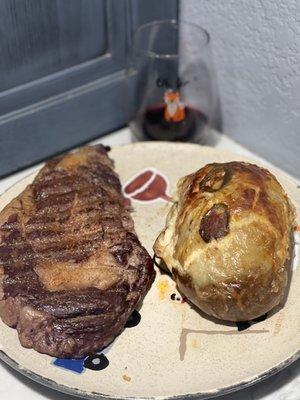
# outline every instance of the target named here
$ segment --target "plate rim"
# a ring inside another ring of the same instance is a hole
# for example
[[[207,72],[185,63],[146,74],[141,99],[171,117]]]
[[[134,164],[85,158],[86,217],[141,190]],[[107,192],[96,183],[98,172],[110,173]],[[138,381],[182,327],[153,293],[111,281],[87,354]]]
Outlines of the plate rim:
[[[100,393],[86,391],[73,387],[73,388],[56,382],[39,374],[23,368],[2,350],[0,350],[0,359],[16,371],[28,378],[42,385],[59,392],[89,400],[105,399],[112,400],[197,400],[195,399],[205,400],[235,392],[246,388],[263,381],[278,373],[294,363],[300,358],[300,349],[298,351],[288,358],[269,370],[264,372],[252,379],[246,380],[240,383],[215,390],[206,392],[201,392],[171,396],[155,396],[147,397],[125,396],[116,396]]]

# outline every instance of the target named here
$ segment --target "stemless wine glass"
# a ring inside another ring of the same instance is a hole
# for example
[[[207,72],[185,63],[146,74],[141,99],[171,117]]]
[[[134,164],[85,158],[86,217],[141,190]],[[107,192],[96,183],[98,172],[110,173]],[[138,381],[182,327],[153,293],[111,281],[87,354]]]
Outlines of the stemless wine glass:
[[[130,117],[130,126],[136,140],[165,140],[205,142],[207,127],[214,117],[217,103],[217,96],[216,83],[209,43],[209,34],[202,28],[196,25],[174,20],[164,20],[153,22],[140,26],[135,33],[129,57],[128,70]]]

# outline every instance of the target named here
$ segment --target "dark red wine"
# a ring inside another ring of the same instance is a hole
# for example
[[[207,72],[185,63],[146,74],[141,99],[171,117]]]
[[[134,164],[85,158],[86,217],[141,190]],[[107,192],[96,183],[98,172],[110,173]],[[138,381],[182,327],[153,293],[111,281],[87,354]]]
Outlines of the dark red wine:
[[[139,137],[143,133],[144,137],[149,140],[185,141],[194,141],[201,142],[204,135],[204,130],[207,124],[208,120],[205,114],[204,114],[199,110],[186,106],[185,109],[185,118],[182,120],[177,122],[173,121],[167,121],[165,118],[165,106],[163,103],[147,108],[145,112],[137,118],[136,122],[137,124],[137,133]]]

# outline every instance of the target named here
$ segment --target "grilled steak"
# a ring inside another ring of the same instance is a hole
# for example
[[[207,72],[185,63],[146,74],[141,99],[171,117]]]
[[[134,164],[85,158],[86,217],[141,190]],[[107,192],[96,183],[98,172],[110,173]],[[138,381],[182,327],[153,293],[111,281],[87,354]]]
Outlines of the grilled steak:
[[[111,342],[122,330],[129,316],[151,285],[154,275],[152,260],[137,238],[129,210],[122,195],[120,182],[103,145],[83,148],[77,152],[56,158],[47,163],[31,184],[0,213],[0,316],[6,324],[17,329],[22,346],[57,357],[81,357],[99,350]]]

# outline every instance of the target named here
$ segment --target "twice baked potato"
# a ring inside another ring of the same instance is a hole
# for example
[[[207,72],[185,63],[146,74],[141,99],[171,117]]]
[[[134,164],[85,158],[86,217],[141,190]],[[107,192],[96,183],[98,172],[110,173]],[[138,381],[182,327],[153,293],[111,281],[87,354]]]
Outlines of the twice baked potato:
[[[283,189],[274,176],[268,171],[255,165],[243,162],[231,162],[222,164],[210,164],[194,173],[179,179],[175,201],[168,215],[165,228],[158,237],[154,246],[155,254],[162,259],[172,274],[181,292],[204,312],[222,320],[235,321],[251,320],[264,314],[283,301],[287,288],[293,239],[294,209]]]

